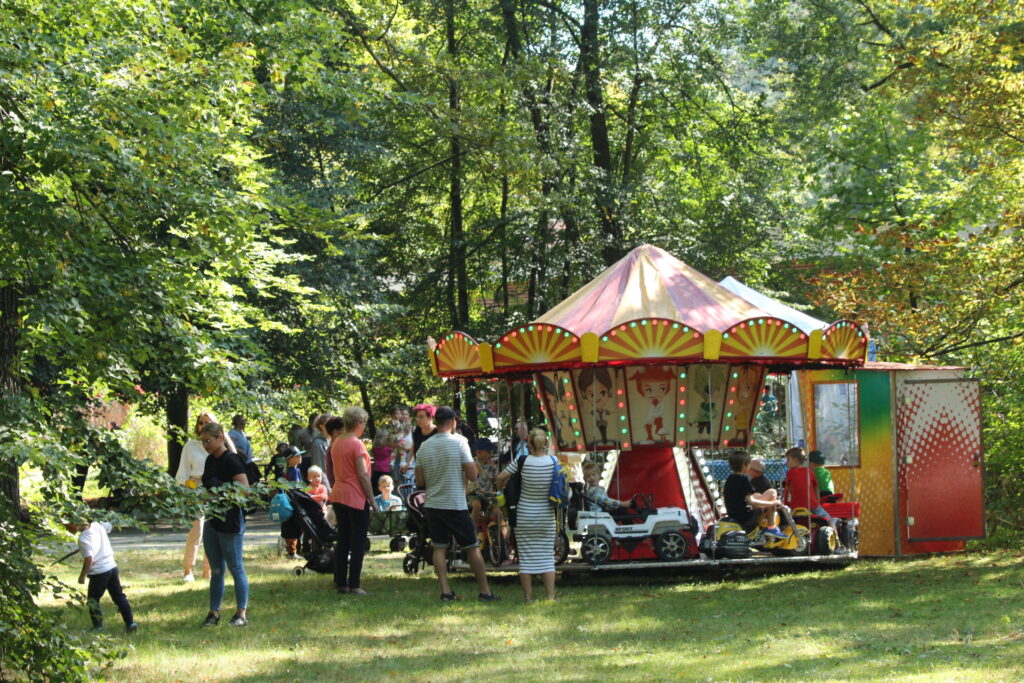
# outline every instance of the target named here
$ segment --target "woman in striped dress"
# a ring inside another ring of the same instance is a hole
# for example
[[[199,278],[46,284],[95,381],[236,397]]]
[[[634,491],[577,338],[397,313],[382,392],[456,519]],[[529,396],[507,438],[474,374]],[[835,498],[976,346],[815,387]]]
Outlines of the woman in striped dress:
[[[526,603],[532,601],[532,575],[541,575],[547,599],[553,600],[555,584],[554,549],[556,529],[555,512],[549,500],[549,489],[557,462],[556,458],[548,453],[548,436],[543,430],[534,428],[530,433],[527,442],[531,453],[523,461],[521,476],[521,492],[514,531],[520,566],[520,579]],[[498,489],[503,489],[509,478],[518,471],[518,458],[497,477],[496,484]]]

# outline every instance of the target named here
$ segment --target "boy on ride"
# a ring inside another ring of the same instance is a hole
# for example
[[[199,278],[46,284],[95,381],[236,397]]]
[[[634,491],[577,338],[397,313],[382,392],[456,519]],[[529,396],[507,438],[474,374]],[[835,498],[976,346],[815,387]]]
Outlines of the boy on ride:
[[[812,450],[808,455],[808,459],[813,466],[811,469],[817,479],[819,496],[823,497],[834,493],[834,487],[831,475],[829,471],[825,466],[825,459],[823,453],[819,450]]]
[[[791,509],[805,508],[813,514],[826,519],[830,525],[835,526],[834,520],[824,509],[820,504],[818,496],[819,485],[814,473],[806,467],[807,456],[801,447],[792,447],[785,454],[788,469],[784,485],[784,493],[783,500]]]
[[[724,485],[724,497],[727,515],[739,524],[748,533],[761,523],[762,518],[771,513],[779,504],[776,491],[772,488],[763,493],[756,493],[748,476],[751,457],[744,451],[736,451],[727,456],[731,472]],[[765,536],[773,538],[786,538],[784,534],[775,526],[768,526],[763,532]]]
[[[467,498],[471,508],[471,514],[474,524],[478,525],[482,516],[484,503],[490,498],[489,513],[491,507],[496,506],[493,496],[495,492],[494,481],[498,475],[498,467],[494,461],[495,445],[488,438],[478,438],[475,443],[475,459],[478,471],[478,476],[476,480],[467,482]]]
[[[592,511],[607,511],[613,509],[629,507],[631,501],[626,501],[610,498],[605,489],[600,484],[601,466],[596,462],[591,461],[584,464],[583,471],[584,480],[586,485],[585,494],[586,509]]]

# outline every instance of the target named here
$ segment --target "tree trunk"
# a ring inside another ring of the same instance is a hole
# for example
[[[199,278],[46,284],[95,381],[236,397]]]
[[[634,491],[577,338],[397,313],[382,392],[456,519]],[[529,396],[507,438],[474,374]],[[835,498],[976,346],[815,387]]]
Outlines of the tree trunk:
[[[183,445],[180,441],[180,434],[192,436],[192,429],[189,423],[189,400],[188,391],[185,385],[178,383],[172,388],[167,397],[165,410],[169,434],[171,435],[167,443],[168,465],[168,473],[172,476],[176,475],[180,462]]]
[[[10,420],[15,416],[6,414],[9,407],[15,404],[12,399],[21,392],[22,385],[18,369],[18,349],[20,338],[20,332],[18,325],[21,291],[17,284],[9,283],[0,287],[0,424]],[[12,458],[8,457],[0,461],[0,503],[3,507],[3,517],[17,519],[20,503],[20,488],[18,463]]]
[[[583,0],[584,16],[581,34],[580,61],[584,76],[586,99],[590,109],[589,118],[592,149],[595,166],[600,170],[600,186],[597,193],[596,204],[603,240],[602,254],[606,265],[611,265],[622,256],[622,232],[612,186],[614,175],[601,77],[598,28],[599,23],[598,0]]]
[[[527,316],[531,321],[544,304],[543,285],[547,276],[548,251],[551,247],[549,231],[551,219],[547,208],[547,200],[559,186],[558,179],[546,173],[541,179],[541,190],[544,207],[541,211],[537,221],[537,249],[529,281],[527,311]],[[538,148],[545,159],[553,157],[550,130],[544,111],[549,103],[547,95],[543,92],[539,93],[530,85],[525,85],[522,90],[523,98],[526,103]],[[514,0],[499,0],[506,34],[507,46],[511,60],[520,64],[523,50],[519,23],[516,17]]]
[[[459,134],[460,97],[458,79],[453,75],[448,76],[449,113],[453,132],[450,139],[451,156],[452,160],[450,167],[450,259],[456,290],[454,325],[455,329],[462,329],[468,321],[469,314],[466,246],[463,228],[461,145]],[[451,68],[455,68],[458,63],[458,48],[455,32],[455,0],[448,0],[445,4],[445,18],[447,45]]]
[[[354,339],[351,346],[354,360],[359,370],[359,375],[353,378],[359,389],[362,405],[368,416],[368,420],[366,426],[366,433],[371,436],[376,434],[376,430],[373,409],[369,394],[368,386],[365,378],[365,374],[362,370],[363,366],[363,354],[357,342]]]

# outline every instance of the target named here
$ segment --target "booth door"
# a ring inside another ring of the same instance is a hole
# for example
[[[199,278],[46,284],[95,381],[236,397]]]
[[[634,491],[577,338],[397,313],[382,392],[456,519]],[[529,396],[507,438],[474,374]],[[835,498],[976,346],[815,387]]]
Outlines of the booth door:
[[[980,385],[976,379],[904,379],[897,383],[897,451],[901,491],[904,503],[901,527],[905,530],[905,539],[911,542],[964,540],[984,537],[983,468],[981,436]]]

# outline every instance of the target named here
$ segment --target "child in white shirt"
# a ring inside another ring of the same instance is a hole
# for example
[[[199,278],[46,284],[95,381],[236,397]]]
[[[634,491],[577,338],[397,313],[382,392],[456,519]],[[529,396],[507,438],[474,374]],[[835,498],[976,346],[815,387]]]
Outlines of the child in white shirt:
[[[118,570],[108,536],[111,525],[105,522],[65,522],[65,528],[71,533],[79,533],[78,546],[83,558],[83,564],[78,580],[78,584],[84,584],[87,576],[89,580],[87,604],[94,631],[103,631],[103,613],[99,603],[104,593],[109,592],[112,600],[118,608],[129,634],[136,632],[138,628],[133,616],[130,604],[120,585]]]

